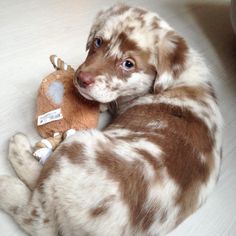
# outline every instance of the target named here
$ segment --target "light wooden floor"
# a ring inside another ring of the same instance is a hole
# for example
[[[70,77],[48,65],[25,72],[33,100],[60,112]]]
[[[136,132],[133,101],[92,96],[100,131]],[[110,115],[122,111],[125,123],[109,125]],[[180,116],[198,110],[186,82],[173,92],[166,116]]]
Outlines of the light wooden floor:
[[[75,67],[85,58],[85,45],[91,23],[96,12],[102,7],[111,5],[117,1],[108,0],[69,0],[65,1],[61,0],[42,1],[12,0],[7,1],[1,0],[0,5],[0,106],[0,174],[14,174],[6,158],[8,141],[10,136],[19,131],[25,132],[35,141],[38,137],[32,122],[35,110],[35,102],[36,92],[43,77],[53,71],[48,59],[49,54],[57,54]],[[214,84],[218,93],[221,109],[225,120],[224,137],[224,154],[221,177],[217,186],[206,204],[195,214],[169,235],[174,236],[236,236],[236,96],[236,38],[232,31],[229,18],[229,1],[218,0],[126,0],[125,2],[135,5],[140,5],[157,12],[185,37],[193,47],[199,50],[206,58],[213,72],[214,78]],[[6,214],[0,212],[0,236],[18,236],[25,235]]]

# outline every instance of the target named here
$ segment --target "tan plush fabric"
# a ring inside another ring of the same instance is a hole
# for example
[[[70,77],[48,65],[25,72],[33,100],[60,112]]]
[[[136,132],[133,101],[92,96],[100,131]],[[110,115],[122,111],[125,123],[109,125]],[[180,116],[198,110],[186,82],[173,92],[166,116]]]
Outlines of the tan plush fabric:
[[[37,109],[35,119],[35,124],[40,135],[45,138],[52,136],[56,132],[64,132],[72,128],[78,130],[90,128],[95,128],[97,125],[99,113],[99,107],[97,103],[91,102],[84,99],[77,91],[73,84],[73,80],[74,72],[68,71],[59,70],[52,73],[45,78],[42,82],[38,92],[37,103]],[[61,104],[55,104],[52,99],[48,94],[48,89],[51,83],[55,81],[61,81],[64,87],[64,92],[63,99]],[[37,126],[37,120],[38,116],[56,109],[61,108],[63,119],[57,121],[53,121],[49,123],[39,126]]]

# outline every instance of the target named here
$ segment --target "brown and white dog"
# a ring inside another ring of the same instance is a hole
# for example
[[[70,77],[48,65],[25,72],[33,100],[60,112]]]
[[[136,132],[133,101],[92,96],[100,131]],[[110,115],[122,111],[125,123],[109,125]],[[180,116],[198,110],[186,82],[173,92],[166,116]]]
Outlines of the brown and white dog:
[[[9,159],[20,179],[6,176],[0,177],[0,208],[11,215],[26,232],[34,236],[40,235],[51,236],[60,234],[65,236],[90,235],[114,236],[119,235],[165,235],[200,207],[214,187],[219,174],[221,155],[221,137],[222,121],[210,79],[210,73],[202,58],[193,50],[186,43],[169,25],[156,14],[140,8],[132,8],[125,5],[117,5],[99,13],[92,28],[87,45],[88,55],[85,61],[76,71],[75,84],[81,94],[88,99],[106,103],[116,102],[116,118],[104,131],[90,130],[79,132],[67,139],[52,155],[43,168],[32,157],[28,140],[23,134],[17,134],[11,139],[9,149]]]

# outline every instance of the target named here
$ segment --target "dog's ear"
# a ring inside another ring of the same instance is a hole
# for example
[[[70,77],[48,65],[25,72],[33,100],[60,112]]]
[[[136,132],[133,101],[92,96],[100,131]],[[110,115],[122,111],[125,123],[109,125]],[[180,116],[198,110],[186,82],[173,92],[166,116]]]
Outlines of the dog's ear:
[[[156,67],[157,77],[154,83],[154,93],[158,93],[170,87],[183,71],[185,68],[186,60],[188,52],[188,47],[184,39],[177,34],[176,32],[172,31],[167,31],[160,35],[163,35],[158,39],[156,52],[157,51]]]

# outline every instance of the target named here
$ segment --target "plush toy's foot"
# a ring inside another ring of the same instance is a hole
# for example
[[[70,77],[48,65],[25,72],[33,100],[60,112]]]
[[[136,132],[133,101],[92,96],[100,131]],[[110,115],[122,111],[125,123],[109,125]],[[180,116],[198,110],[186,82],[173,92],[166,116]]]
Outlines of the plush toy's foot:
[[[99,107],[100,113],[107,111],[108,111],[108,105],[106,104],[100,104]]]
[[[32,152],[30,144],[26,136],[20,133],[18,133],[11,138],[9,145],[9,154],[8,158],[14,169],[19,178],[31,189],[34,189],[36,181],[39,176],[42,167],[38,162],[32,155]]]

